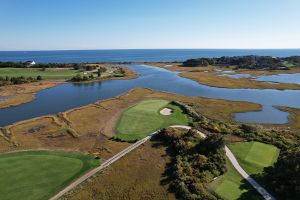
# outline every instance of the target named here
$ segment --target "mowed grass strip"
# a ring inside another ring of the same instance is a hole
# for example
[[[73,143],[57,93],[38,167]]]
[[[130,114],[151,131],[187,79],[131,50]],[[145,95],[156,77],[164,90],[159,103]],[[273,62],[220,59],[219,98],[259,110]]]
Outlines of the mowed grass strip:
[[[277,160],[279,153],[279,149],[276,147],[272,145],[266,144],[259,142],[238,142],[240,143],[236,143],[228,144],[228,146],[238,160],[240,164],[248,174],[258,174],[263,172],[264,167],[272,166]]]
[[[213,191],[220,197],[223,199],[228,200],[246,199],[253,200],[258,200],[263,199],[243,178],[235,169],[231,164],[229,160],[227,160],[227,171],[223,176],[219,177],[216,181],[212,182],[210,186]]]
[[[131,141],[138,140],[143,138],[149,134],[155,131],[168,126],[173,125],[187,125],[189,121],[188,117],[184,114],[180,108],[174,105],[170,104],[170,102],[166,100],[145,100],[134,106],[125,111],[122,116],[118,123],[116,130],[117,133],[115,137],[122,140]],[[167,116],[163,116],[158,112],[165,107],[172,109],[172,114]]]
[[[44,79],[65,79],[70,78],[74,76],[78,73],[80,73],[76,70],[68,69],[46,68],[44,72],[42,69],[38,68],[0,68],[0,76],[4,77],[6,76],[13,77],[17,77],[21,76],[26,77],[36,77],[40,75]]]
[[[0,155],[0,200],[35,200],[48,199],[57,192],[68,184],[73,180],[81,175],[88,170],[100,164],[99,160],[96,160],[90,156],[78,154],[63,152],[41,151],[30,151],[26,152],[10,153]]]

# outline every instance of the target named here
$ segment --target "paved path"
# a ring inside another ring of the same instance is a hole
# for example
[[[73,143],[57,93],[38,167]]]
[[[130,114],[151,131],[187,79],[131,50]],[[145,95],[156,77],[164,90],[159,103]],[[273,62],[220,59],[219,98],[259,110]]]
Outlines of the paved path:
[[[140,140],[126,148],[112,157],[105,161],[98,167],[88,172],[73,182],[50,199],[51,200],[55,200],[61,197],[65,194],[70,191],[77,186],[100,171],[107,167],[125,155],[141,145],[147,141],[154,135],[159,131],[156,131],[150,135]]]
[[[73,182],[50,199],[51,200],[55,200],[61,197],[65,194],[70,191],[83,182],[97,173],[110,165],[116,161],[141,145],[147,141],[154,135],[160,131],[156,131],[150,135],[140,140],[128,147],[123,150],[112,157],[105,161],[98,167],[88,172]],[[234,167],[241,175],[244,178],[267,200],[275,200],[275,198],[270,194],[253,179],[244,171],[233,154],[227,146],[225,146],[225,149],[226,155]],[[174,125],[169,127],[176,128],[190,129],[193,127],[181,125]],[[205,139],[206,135],[199,131],[197,132]]]
[[[239,164],[236,158],[229,148],[226,145],[225,147],[226,155],[234,167],[244,179],[246,179],[248,183],[252,185],[264,198],[264,199],[269,200],[275,200],[275,197],[274,197],[269,193],[261,186],[252,178],[247,174]]]
[[[184,125],[174,125],[169,127],[174,128],[179,128],[188,129],[188,130],[192,129],[192,127]],[[206,138],[206,135],[198,130],[197,131],[198,135],[199,134],[204,138]]]
[[[236,158],[229,148],[225,145],[225,149],[226,155],[234,167],[243,178],[250,184],[267,200],[275,200],[275,198],[269,193],[252,178],[245,172],[239,164]],[[177,128],[191,129],[191,127],[189,126],[178,125],[175,125],[170,127]],[[205,138],[206,136],[205,134],[199,131],[198,130],[199,135],[200,133],[202,137]]]

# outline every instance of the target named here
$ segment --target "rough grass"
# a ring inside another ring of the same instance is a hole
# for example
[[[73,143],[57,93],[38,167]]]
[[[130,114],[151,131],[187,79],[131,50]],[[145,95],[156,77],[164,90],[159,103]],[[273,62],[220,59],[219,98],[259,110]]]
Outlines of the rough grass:
[[[141,139],[151,133],[164,127],[177,124],[184,125],[188,124],[188,117],[182,113],[182,111],[179,107],[169,104],[170,102],[166,100],[145,100],[134,106],[129,108],[128,110],[124,112],[117,126],[117,131],[116,138],[128,141]],[[162,108],[167,107],[172,109],[173,113],[168,116],[164,116],[159,113]]]
[[[109,167],[95,177],[85,182],[78,188],[67,195],[64,199],[73,200],[148,200],[174,200],[176,199],[173,193],[168,190],[169,182],[165,173],[168,166],[166,165],[170,162],[170,158],[166,152],[166,148],[158,141],[148,141],[138,148],[128,154],[123,158],[114,163]]]
[[[184,72],[179,75],[186,78],[192,79],[202,84],[215,87],[228,88],[243,88],[264,89],[280,89],[280,90],[284,89],[299,90],[300,86],[296,84],[283,83],[275,84],[270,83],[266,82],[253,80],[248,78],[240,78],[238,79],[225,76],[219,76],[214,72],[193,72],[189,71],[191,72]]]
[[[224,175],[220,177],[215,181],[211,184],[211,187],[214,192],[223,199],[228,200],[245,199],[254,200],[258,199],[262,199],[258,193],[252,189],[250,185],[249,184],[245,184],[245,181],[234,168],[231,164],[229,160],[227,160],[227,170],[228,170]],[[240,197],[244,196],[244,198]]]
[[[0,68],[0,75],[4,77],[6,76],[13,77],[23,76],[26,77],[35,77],[40,75],[44,79],[65,79],[70,78],[76,75],[78,72],[77,70],[65,69],[59,69],[53,68],[55,69],[50,68],[43,71],[41,69],[37,68]]]
[[[284,107],[280,106],[282,107],[276,107],[283,111],[289,112],[290,116],[289,114],[289,123],[284,125],[278,125],[276,126],[282,127],[287,126],[292,129],[298,131],[300,130],[300,109],[294,108]]]
[[[53,195],[77,177],[81,175],[86,171],[98,165],[99,161],[89,156],[64,152],[36,151],[25,152],[2,154],[0,156],[0,200],[17,200],[21,199],[24,200],[47,199]]]
[[[279,153],[279,149],[275,146],[258,142],[241,142],[237,143],[229,144],[228,146],[236,157],[241,165],[247,173],[252,174],[258,174],[263,172],[264,167],[272,166],[276,161],[278,157]]]

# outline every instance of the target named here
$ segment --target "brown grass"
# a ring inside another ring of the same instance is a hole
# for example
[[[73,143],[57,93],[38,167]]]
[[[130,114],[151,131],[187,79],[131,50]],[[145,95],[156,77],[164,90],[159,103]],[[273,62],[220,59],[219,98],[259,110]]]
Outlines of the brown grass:
[[[35,95],[38,91],[42,90],[59,85],[60,84],[62,84],[60,82],[50,81],[43,81],[41,82],[35,82],[18,85],[11,85],[0,87],[0,96],[8,96],[8,98],[4,100],[0,100],[0,108],[4,108],[18,105],[32,101],[34,99]]]
[[[30,102],[35,98],[35,94],[40,91],[49,88],[56,86],[63,83],[64,82],[50,81],[43,81],[39,82],[35,82],[18,85],[12,85],[4,86],[0,87],[0,96],[6,96],[9,98],[2,100],[0,100],[0,109],[18,105]],[[125,76],[123,77],[111,77],[106,79],[133,79],[138,77],[138,74],[131,70],[127,67],[126,66],[122,66],[125,72]]]
[[[156,142],[150,141],[131,152],[116,162],[96,177],[82,184],[80,188],[77,188],[65,197],[66,199],[75,200],[88,199],[107,200],[125,200],[129,199],[134,200],[158,200],[175,199],[174,195],[168,191],[168,185],[163,183],[166,166],[170,159],[166,154],[164,147],[152,147]]]
[[[283,74],[287,74],[300,73],[300,68],[292,68],[289,70],[256,70],[242,69],[236,70],[236,73],[249,74],[251,74],[249,75],[256,77],[254,76],[267,75],[272,75]]]
[[[5,129],[10,131],[10,143],[6,144],[4,137],[0,137],[5,145],[0,146],[0,151],[24,150],[29,149],[49,149],[87,152],[96,154],[102,157],[107,158],[113,155],[130,144],[118,142],[110,139],[114,134],[115,127],[119,118],[124,110],[140,101],[147,99],[158,99],[175,100],[180,101],[193,107],[197,112],[201,113],[210,118],[228,121],[232,121],[232,112],[241,112],[255,110],[259,110],[260,106],[256,104],[244,102],[237,102],[197,97],[190,97],[180,96],[173,94],[153,91],[148,89],[135,89],[118,97],[98,102],[82,107],[60,113],[56,116],[46,116],[24,121],[5,127]]]
[[[281,90],[286,89],[299,90],[300,88],[299,84],[292,84],[284,83],[274,84],[266,82],[261,81],[257,81],[246,78],[242,78],[238,79],[232,78],[225,76],[217,76],[218,74],[215,70],[221,70],[225,71],[228,70],[233,70],[233,66],[225,67],[208,66],[206,67],[183,67],[180,63],[176,63],[171,67],[165,67],[166,63],[149,63],[149,65],[155,66],[163,68],[174,71],[181,72],[179,76],[192,79],[202,84],[215,87],[228,88],[242,88],[265,89],[277,89]],[[268,75],[300,73],[300,68],[293,68],[290,70],[256,70],[242,69],[234,70],[235,72],[230,74],[248,74],[254,77],[261,75]]]
[[[289,118],[289,122],[288,124],[283,126],[284,128],[287,127],[291,129],[296,131],[300,131],[300,109],[295,108],[283,107],[279,107],[277,108],[283,111],[288,112],[290,113]]]
[[[247,78],[239,78],[239,79],[227,77],[228,76],[219,76],[214,72],[184,72],[180,74],[180,76],[192,79],[202,84],[211,86],[215,87],[234,88],[244,88],[265,89],[280,89],[278,90],[289,89],[298,90],[300,89],[300,85],[296,84],[292,84],[284,83],[274,84],[266,82],[252,80]]]

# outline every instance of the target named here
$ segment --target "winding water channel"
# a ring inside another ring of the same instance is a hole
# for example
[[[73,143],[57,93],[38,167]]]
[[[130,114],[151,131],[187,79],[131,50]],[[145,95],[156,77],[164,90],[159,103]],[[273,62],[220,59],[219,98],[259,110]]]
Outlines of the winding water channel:
[[[160,91],[170,92],[182,95],[191,96],[199,96],[213,98],[219,98],[229,100],[247,101],[261,104],[263,107],[262,111],[257,112],[235,113],[235,120],[240,121],[258,123],[286,123],[288,120],[288,113],[280,111],[272,106],[287,106],[296,108],[300,108],[300,90],[280,90],[266,89],[262,90],[256,89],[233,89],[212,87],[200,84],[192,80],[178,76],[178,73],[155,67],[140,65],[129,65],[130,68],[140,74],[140,78],[129,80],[111,80],[93,83],[72,84],[70,83],[61,85],[38,92],[35,100],[31,102],[14,107],[0,109],[0,126],[4,126],[18,121],[49,114],[54,114],[101,100],[114,97],[128,91],[133,88],[142,87],[149,88]]]

